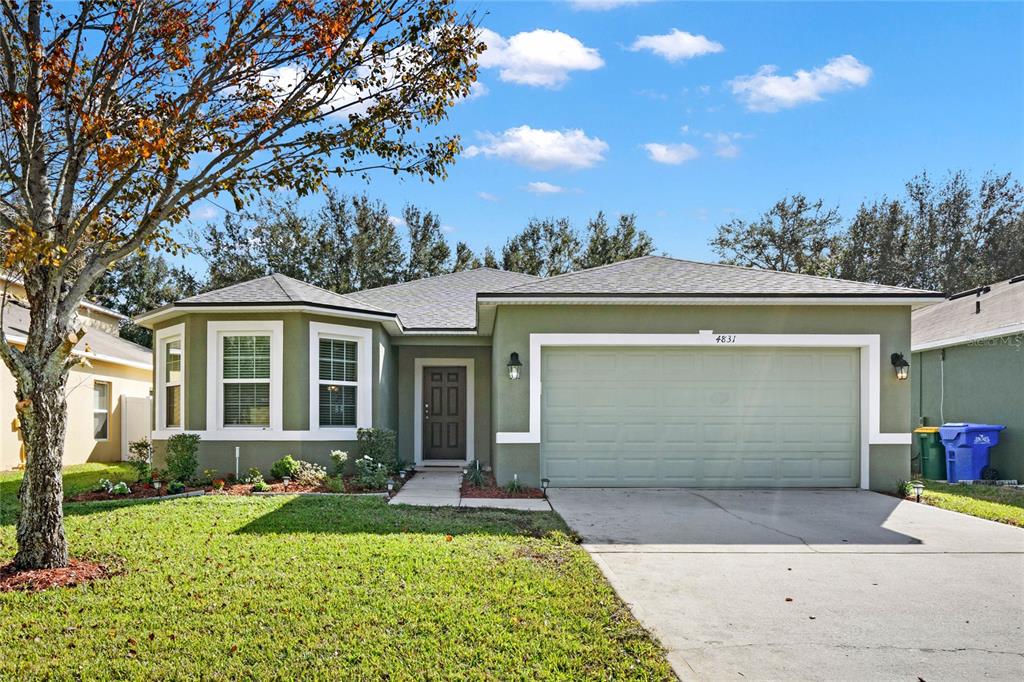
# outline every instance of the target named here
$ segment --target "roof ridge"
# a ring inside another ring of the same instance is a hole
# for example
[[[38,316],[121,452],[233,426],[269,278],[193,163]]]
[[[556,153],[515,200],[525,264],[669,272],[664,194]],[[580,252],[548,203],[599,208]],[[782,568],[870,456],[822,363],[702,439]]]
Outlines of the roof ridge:
[[[659,257],[653,254],[617,261],[579,270],[572,271],[548,277],[538,277],[546,283],[563,278],[584,273],[591,272],[641,260]],[[533,283],[525,283],[501,290],[503,292],[511,291],[531,284]]]
[[[510,274],[537,279],[545,279],[534,275],[501,269],[481,266],[481,267],[453,272],[439,274],[412,280],[351,292],[352,295],[357,296],[362,294],[395,289],[418,284],[447,277],[451,277],[465,275],[484,271],[505,274]]]
[[[187,301],[216,292],[223,292],[232,290],[262,280],[269,279],[273,279],[274,273],[251,279],[238,282],[204,292],[198,293],[180,300],[183,301]],[[275,284],[281,285],[275,280]]]
[[[339,293],[314,284],[309,283],[280,273],[273,273],[273,277],[281,277],[288,281],[295,282],[304,286],[317,290],[353,303],[357,303],[361,306],[365,306],[381,312],[394,314],[394,311],[387,310],[378,306],[355,299],[348,294]],[[292,300],[296,300],[301,301],[301,298],[295,299],[287,290],[282,287],[282,291]],[[281,283],[274,281],[281,287]]]

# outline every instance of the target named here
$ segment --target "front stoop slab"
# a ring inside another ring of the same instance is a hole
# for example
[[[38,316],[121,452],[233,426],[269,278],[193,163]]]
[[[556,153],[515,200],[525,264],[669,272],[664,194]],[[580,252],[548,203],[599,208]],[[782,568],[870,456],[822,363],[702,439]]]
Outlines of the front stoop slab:
[[[391,504],[440,507],[493,508],[529,511],[551,511],[551,507],[545,499],[512,499],[462,498],[460,491],[462,480],[461,470],[436,471],[421,471],[407,482],[389,502]]]

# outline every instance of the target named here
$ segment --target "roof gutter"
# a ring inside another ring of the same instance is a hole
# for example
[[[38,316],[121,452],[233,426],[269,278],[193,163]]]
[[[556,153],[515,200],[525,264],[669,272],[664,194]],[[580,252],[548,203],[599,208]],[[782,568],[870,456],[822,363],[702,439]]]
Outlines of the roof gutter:
[[[597,294],[544,294],[526,295],[520,294],[482,293],[477,296],[480,304],[636,304],[645,305],[676,305],[680,304],[701,305],[914,305],[929,305],[945,299],[942,293],[874,294],[845,295],[817,294],[796,295],[786,294],[729,295],[711,294],[627,294],[619,295]]]

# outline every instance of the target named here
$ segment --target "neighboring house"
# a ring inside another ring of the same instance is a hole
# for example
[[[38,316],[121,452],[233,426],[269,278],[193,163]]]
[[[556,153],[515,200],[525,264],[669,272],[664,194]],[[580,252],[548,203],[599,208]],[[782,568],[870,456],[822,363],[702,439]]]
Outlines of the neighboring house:
[[[64,465],[119,460],[126,452],[128,440],[146,437],[151,429],[149,405],[152,382],[152,354],[149,349],[120,338],[118,334],[119,325],[126,319],[123,315],[89,302],[83,302],[78,309],[78,322],[87,332],[72,352],[84,361],[71,368],[66,391],[68,417],[64,458]],[[23,454],[16,410],[15,381],[6,365],[0,361],[0,471],[20,467]],[[3,311],[3,331],[10,343],[22,348],[27,337],[30,317],[24,289],[19,282],[0,277],[0,299],[6,294]]]
[[[397,431],[401,458],[419,465],[461,465],[473,458],[492,466],[500,484],[514,478],[533,486],[548,477],[552,486],[656,486],[749,487],[816,486],[890,488],[909,475],[910,382],[897,380],[889,355],[910,353],[910,309],[941,299],[938,293],[651,256],[545,279],[486,268],[340,296],[277,274],[179,301],[144,315],[136,321],[155,330],[157,427],[153,439],[159,451],[168,437],[186,431],[202,435],[201,466],[233,471],[238,447],[240,470],[268,465],[285,454],[325,463],[332,448],[354,452],[357,427],[386,427]]]
[[[1024,480],[1024,275],[951,296],[949,300],[914,312],[912,317],[913,383],[913,425],[939,425],[945,422],[975,422],[1001,424],[1007,427],[1000,437],[1000,444],[992,450],[992,464],[1003,477]]]

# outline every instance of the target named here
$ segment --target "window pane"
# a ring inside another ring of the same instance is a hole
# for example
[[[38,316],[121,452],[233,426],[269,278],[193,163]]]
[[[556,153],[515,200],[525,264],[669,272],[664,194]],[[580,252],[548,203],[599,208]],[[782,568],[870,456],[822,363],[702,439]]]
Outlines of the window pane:
[[[180,340],[166,342],[165,349],[165,383],[181,383],[181,361],[182,357]]]
[[[357,381],[357,342],[334,339],[321,339],[319,345],[319,376],[322,381]]]
[[[94,438],[98,440],[106,440],[108,437],[108,418],[109,416],[107,412],[94,412]]]
[[[322,385],[319,388],[319,401],[320,427],[354,427],[356,423],[356,386]]]
[[[270,379],[270,336],[226,336],[223,340],[223,379]]]
[[[94,382],[93,390],[94,398],[94,410],[108,410],[109,404],[108,394],[109,392],[109,384],[102,382]]]
[[[269,426],[270,384],[232,384],[228,383],[223,386],[224,403],[223,408],[224,426]]]
[[[180,402],[181,396],[181,385],[165,387],[165,426],[169,428],[177,428],[181,426],[180,416],[181,412],[181,406]]]

